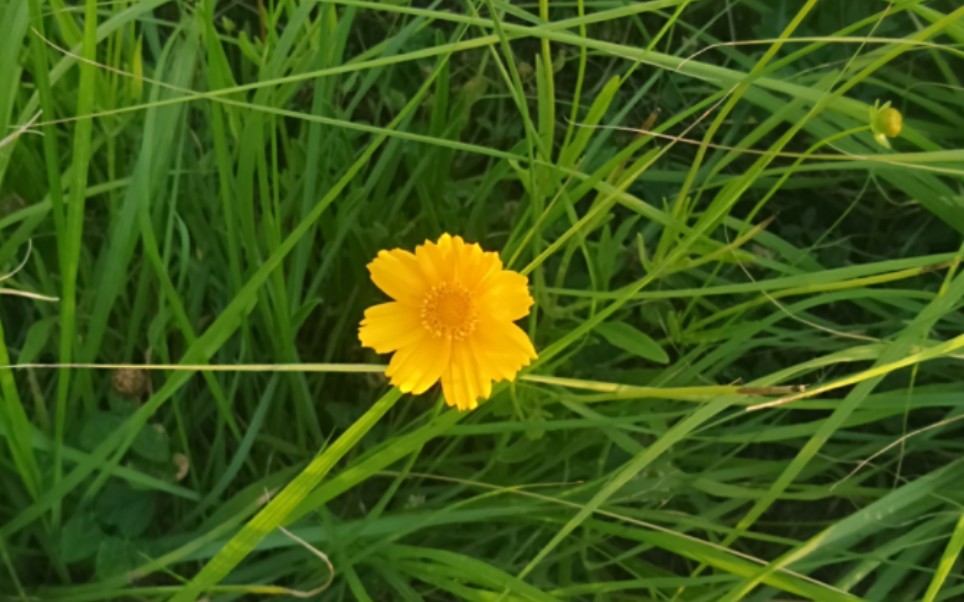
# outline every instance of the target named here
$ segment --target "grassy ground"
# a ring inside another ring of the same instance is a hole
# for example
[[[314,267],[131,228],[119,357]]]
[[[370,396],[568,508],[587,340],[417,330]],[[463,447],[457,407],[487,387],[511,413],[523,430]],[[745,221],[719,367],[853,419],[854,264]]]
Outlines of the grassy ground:
[[[295,598],[314,589],[330,600],[754,600],[963,600],[964,490],[962,388],[964,272],[964,7],[954,0],[714,0],[430,1],[0,0],[0,137],[0,265],[13,274],[4,281],[0,363],[184,364],[182,370],[26,369],[0,371],[0,599],[73,601]],[[364,267],[380,248],[411,247],[446,230],[478,242],[530,277],[536,308],[524,324],[541,352],[539,362],[473,413],[445,409],[436,390],[416,399],[390,391],[355,336],[362,310],[381,299]],[[233,364],[329,363],[293,373]],[[887,101],[904,116],[897,133]]]

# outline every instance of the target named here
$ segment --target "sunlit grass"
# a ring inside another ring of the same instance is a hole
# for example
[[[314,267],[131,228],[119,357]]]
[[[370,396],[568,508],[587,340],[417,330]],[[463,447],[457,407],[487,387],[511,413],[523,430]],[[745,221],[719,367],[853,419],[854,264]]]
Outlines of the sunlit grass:
[[[964,546],[961,391],[964,202],[964,7],[942,0],[870,3],[705,1],[442,2],[138,0],[76,2],[32,0],[0,4],[0,254],[2,291],[0,374],[0,600],[287,599],[308,593],[341,600],[956,600],[964,596],[959,557]],[[537,345],[539,359],[472,413],[447,409],[435,388],[416,398],[388,389],[378,357],[360,347],[356,330],[364,308],[382,299],[364,269],[380,248],[410,248],[444,231],[478,242],[529,278],[535,307],[521,324]]]

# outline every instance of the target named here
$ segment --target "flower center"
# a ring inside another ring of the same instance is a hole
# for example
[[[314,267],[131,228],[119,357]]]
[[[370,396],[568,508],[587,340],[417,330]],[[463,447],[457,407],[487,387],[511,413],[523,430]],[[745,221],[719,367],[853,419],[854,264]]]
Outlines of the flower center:
[[[437,337],[449,337],[458,340],[462,339],[473,332],[476,326],[477,318],[477,313],[469,291],[461,285],[454,283],[444,283],[433,286],[422,302],[420,314],[423,326]]]

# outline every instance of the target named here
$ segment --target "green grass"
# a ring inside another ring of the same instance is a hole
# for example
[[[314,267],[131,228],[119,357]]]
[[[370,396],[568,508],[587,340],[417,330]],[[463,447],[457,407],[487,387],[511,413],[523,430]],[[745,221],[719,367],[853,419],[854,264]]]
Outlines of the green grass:
[[[0,3],[0,266],[0,366],[0,411],[0,600],[235,600],[313,596],[334,600],[954,601],[964,598],[964,421],[961,407],[964,310],[964,8],[952,0],[781,0],[363,1],[13,0]],[[388,389],[377,356],[359,346],[355,330],[365,307],[382,299],[364,268],[379,249],[414,246],[446,231],[479,242],[529,277],[536,306],[522,325],[536,342],[540,360],[471,414],[445,408],[437,389],[417,398]],[[888,102],[903,114],[904,130],[886,146],[875,139],[874,105]],[[132,367],[148,368],[126,394],[120,381]]]

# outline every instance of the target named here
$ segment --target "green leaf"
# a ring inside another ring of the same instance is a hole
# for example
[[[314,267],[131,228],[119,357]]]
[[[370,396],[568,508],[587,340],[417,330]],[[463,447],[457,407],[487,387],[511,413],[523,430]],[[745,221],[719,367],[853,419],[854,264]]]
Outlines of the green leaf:
[[[155,507],[155,497],[152,492],[135,490],[123,483],[111,481],[103,490],[98,497],[96,507],[99,518],[105,524],[116,528],[119,533],[127,537],[135,537],[142,534],[150,524],[153,518]]]
[[[95,411],[86,417],[81,428],[79,440],[79,447],[85,450],[90,451],[94,449],[101,443],[111,435],[115,433],[124,423],[124,418],[116,414],[102,411]]]
[[[136,546],[130,541],[115,537],[111,537],[101,541],[97,550],[95,565],[96,576],[101,579],[107,578],[135,570],[143,561]]]
[[[623,322],[607,322],[597,326],[596,331],[612,345],[635,355],[660,364],[665,364],[669,363],[669,357],[659,344],[646,334]]]
[[[60,550],[62,560],[67,563],[75,563],[93,556],[97,551],[104,537],[95,517],[87,512],[73,516],[65,523],[61,532]]]
[[[159,424],[155,424],[141,430],[134,442],[132,446],[132,451],[136,454],[144,459],[154,462],[163,463],[167,463],[170,458],[170,439],[163,427]]]
[[[44,349],[48,344],[52,328],[55,322],[55,318],[46,318],[35,321],[29,328],[24,342],[20,350],[18,357],[18,361],[22,363],[30,363],[36,361]]]

